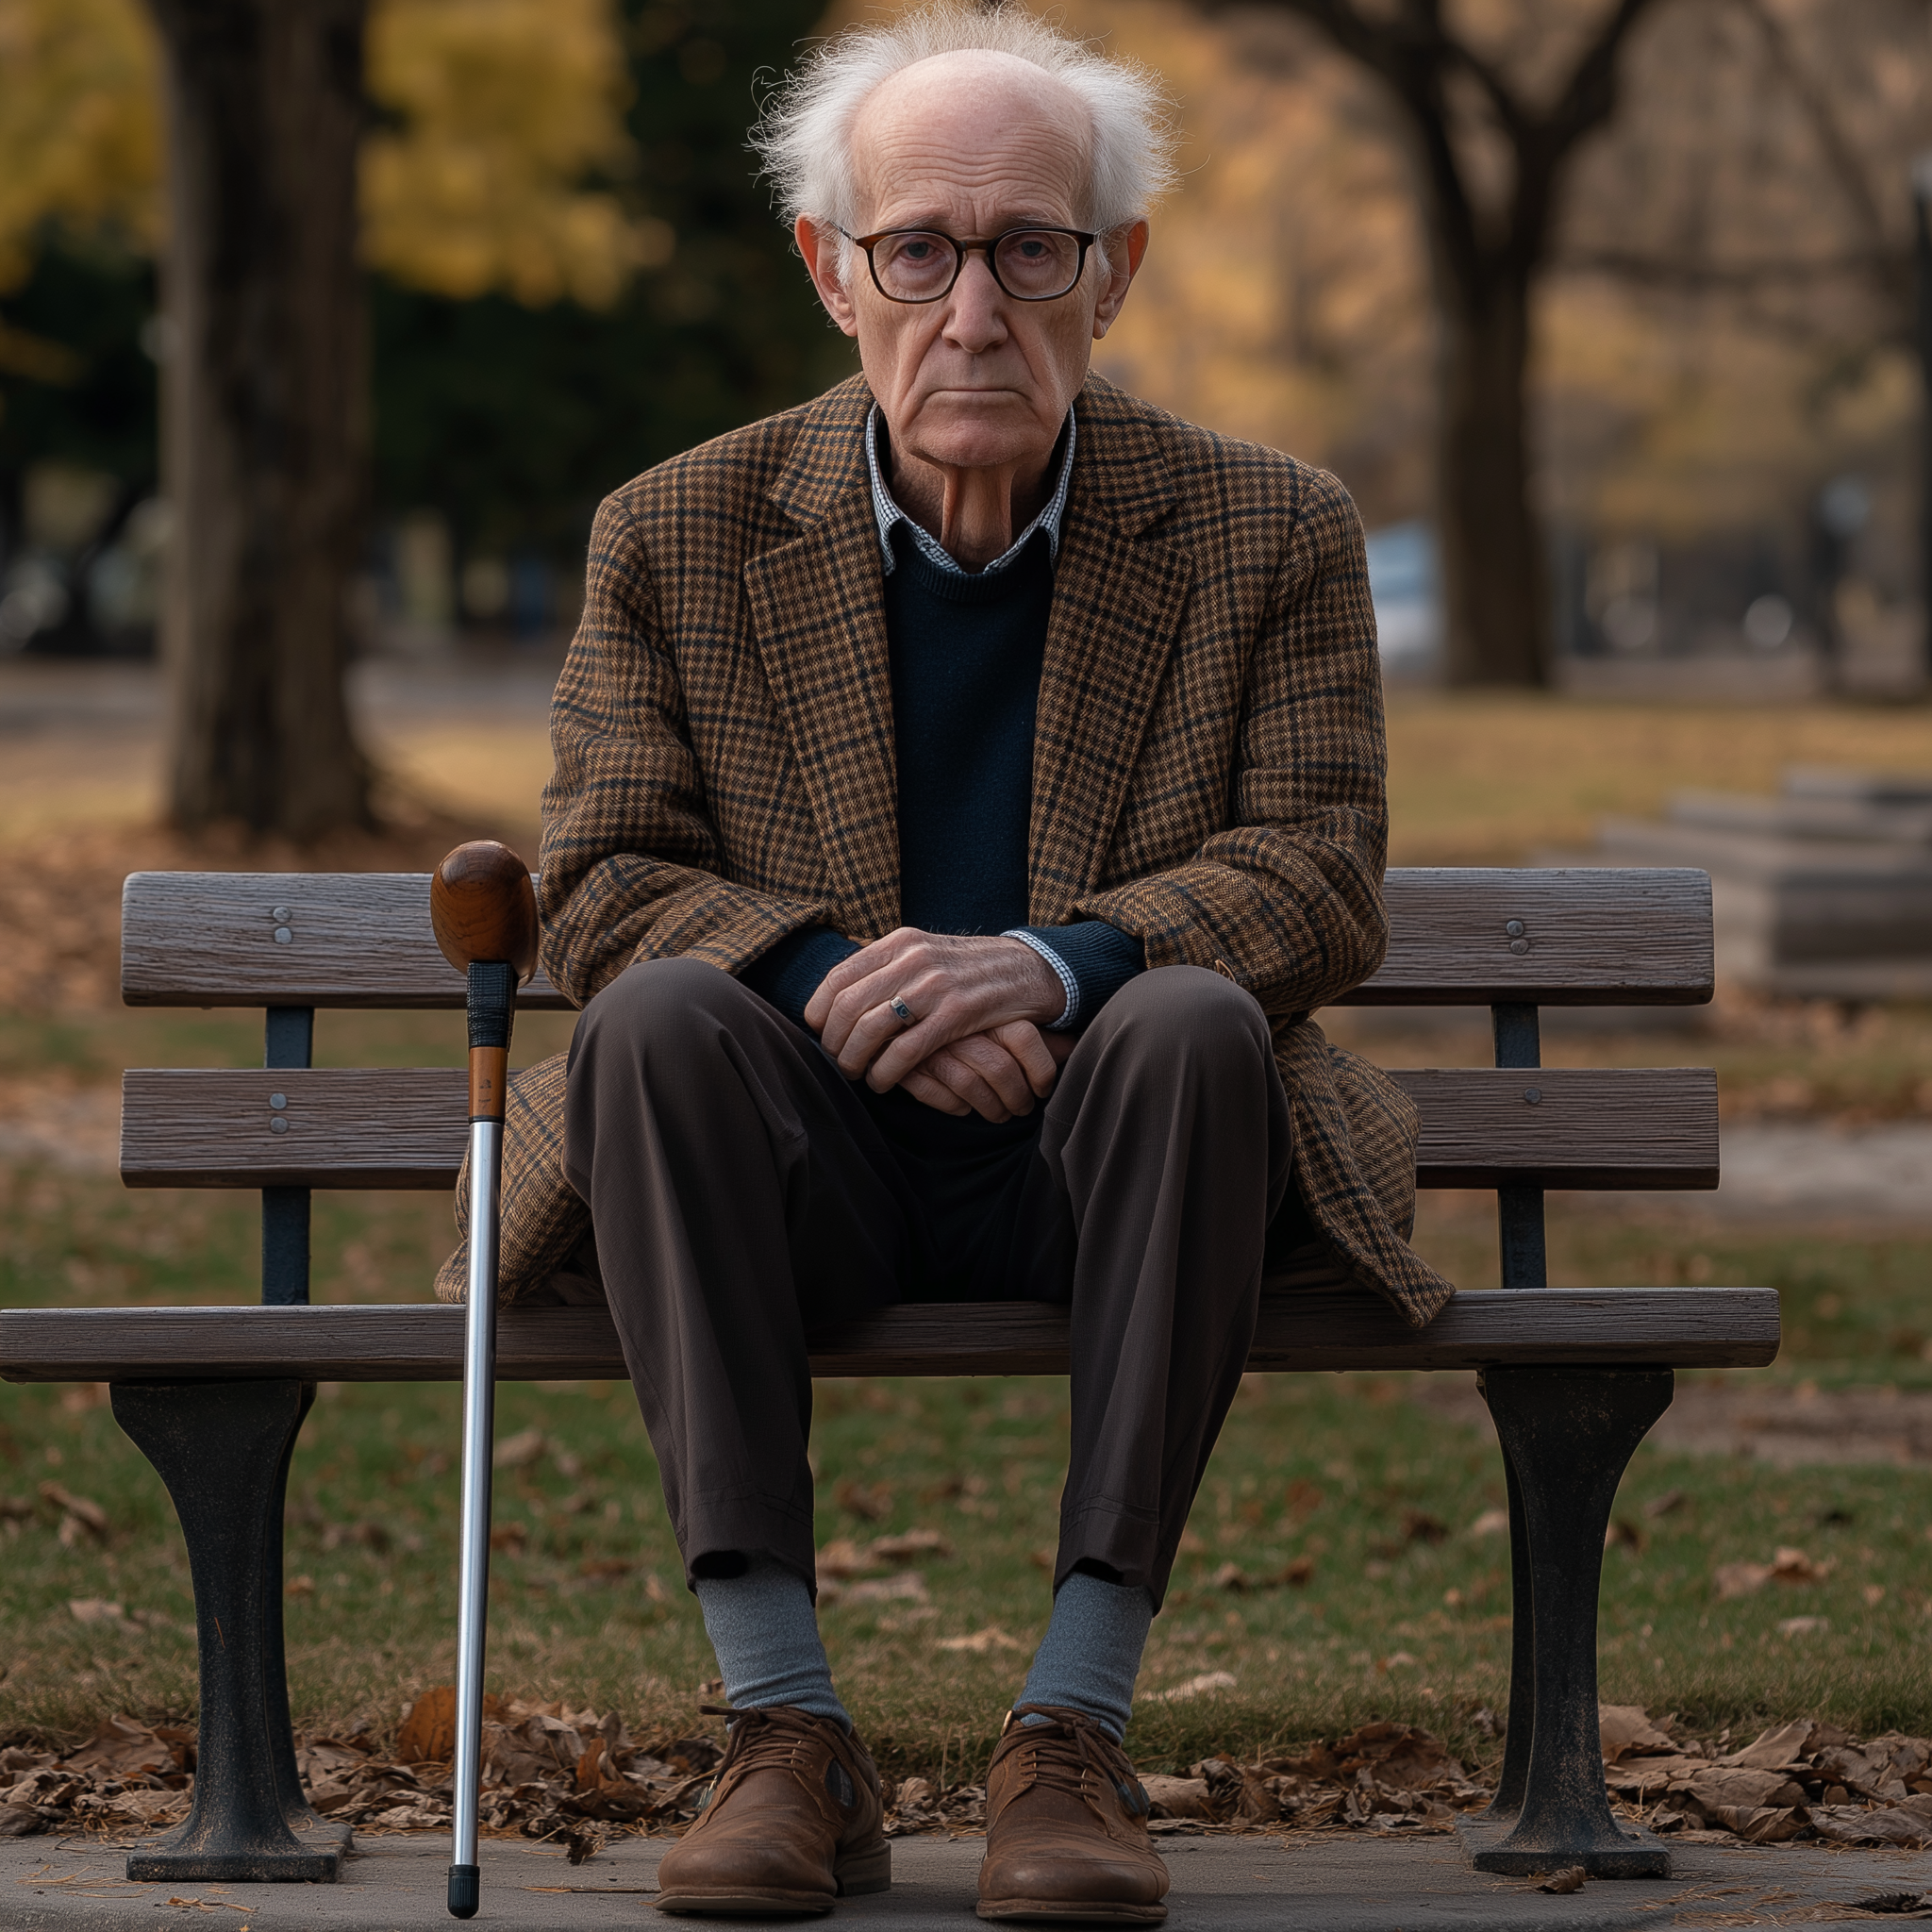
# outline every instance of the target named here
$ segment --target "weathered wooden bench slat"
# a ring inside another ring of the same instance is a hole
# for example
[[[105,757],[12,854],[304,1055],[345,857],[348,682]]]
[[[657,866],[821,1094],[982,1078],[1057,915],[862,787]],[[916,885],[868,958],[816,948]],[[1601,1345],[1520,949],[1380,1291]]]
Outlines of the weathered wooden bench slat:
[[[1420,1334],[1371,1293],[1346,1289],[1267,1293],[1248,1366],[1266,1371],[1456,1370],[1532,1362],[1762,1366],[1776,1356],[1779,1314],[1775,1291],[1745,1288],[1466,1290]],[[291,1378],[343,1381],[459,1380],[464,1316],[459,1307],[412,1303],[405,1306],[217,1307],[0,1310],[0,1377],[12,1381]],[[813,1339],[814,1374],[941,1375],[1060,1374],[1067,1370],[1067,1313],[1046,1303],[1007,1303],[898,1306]],[[498,1374],[503,1380],[626,1379],[615,1330],[602,1307],[505,1308],[499,1321]]]
[[[1382,971],[1344,998],[1344,1004],[1696,1004],[1710,998],[1713,981],[1709,884],[1707,874],[1687,869],[1419,869],[1391,870],[1384,888],[1391,941]],[[123,897],[123,995],[133,1006],[458,1008],[464,984],[437,950],[428,924],[426,874],[145,874],[129,876]],[[540,974],[519,996],[524,1008],[558,1009],[570,1004]]]
[[[132,1070],[124,1075],[121,1175],[129,1186],[436,1189],[453,1186],[465,1144],[466,1075],[457,1070]],[[1707,1068],[1617,1070],[1539,1069],[1529,1073],[1479,1069],[1394,1072],[1393,1076],[1418,1103],[1423,1120],[1417,1180],[1424,1188],[1487,1188],[1506,1184],[1584,1189],[1708,1189],[1717,1185],[1719,1135],[1715,1074]]]
[[[1707,873],[1688,868],[1615,869],[1407,868],[1386,874],[1384,898],[1391,934],[1382,969],[1338,1003],[1345,1005],[1526,1003],[1545,1006],[1702,1004],[1713,996],[1714,965],[1710,883]]]

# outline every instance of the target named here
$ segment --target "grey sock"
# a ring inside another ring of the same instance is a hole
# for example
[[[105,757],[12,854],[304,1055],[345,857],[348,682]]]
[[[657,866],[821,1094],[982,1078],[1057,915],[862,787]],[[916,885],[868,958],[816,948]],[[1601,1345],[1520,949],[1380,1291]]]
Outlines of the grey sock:
[[[791,1706],[852,1725],[834,1690],[809,1590],[804,1580],[767,1557],[758,1557],[737,1576],[698,1576],[694,1590],[724,1680],[725,1700],[738,1709]]]
[[[1092,1718],[1119,1742],[1123,1738],[1131,1713],[1133,1689],[1152,1621],[1153,1602],[1145,1588],[1107,1582],[1077,1571],[1064,1581],[1056,1596],[1049,1627],[1033,1662],[1018,1703],[1070,1707]]]

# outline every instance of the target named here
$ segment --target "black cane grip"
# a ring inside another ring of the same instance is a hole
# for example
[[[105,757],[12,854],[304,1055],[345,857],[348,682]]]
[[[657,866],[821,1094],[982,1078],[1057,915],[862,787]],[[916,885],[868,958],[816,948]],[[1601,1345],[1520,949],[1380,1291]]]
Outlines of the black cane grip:
[[[448,1911],[452,1916],[466,1920],[475,1916],[480,1905],[480,1868],[475,1865],[452,1864],[448,1870]]]

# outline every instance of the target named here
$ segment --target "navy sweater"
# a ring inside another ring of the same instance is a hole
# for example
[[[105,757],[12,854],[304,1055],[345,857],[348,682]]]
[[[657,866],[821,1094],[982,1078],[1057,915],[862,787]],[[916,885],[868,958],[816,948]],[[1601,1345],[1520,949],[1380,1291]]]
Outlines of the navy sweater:
[[[1140,941],[1099,920],[1049,928],[1026,928],[1034,723],[1053,589],[1053,564],[1043,530],[1007,568],[972,576],[945,571],[924,556],[902,524],[892,531],[894,568],[885,576],[885,603],[897,756],[901,918],[905,924],[938,933],[991,935],[1017,928],[1033,932],[1064,962],[1079,988],[1077,1021],[1083,1024],[1145,964]],[[826,926],[795,931],[741,973],[744,982],[796,1022],[825,974],[858,947]]]

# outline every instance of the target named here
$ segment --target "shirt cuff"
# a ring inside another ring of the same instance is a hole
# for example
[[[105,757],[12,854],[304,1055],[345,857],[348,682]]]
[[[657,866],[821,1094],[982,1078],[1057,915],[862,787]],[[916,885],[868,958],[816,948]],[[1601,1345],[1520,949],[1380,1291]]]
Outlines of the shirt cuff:
[[[1066,926],[1015,928],[1001,936],[1015,938],[1028,945],[1054,968],[1068,996],[1064,1010],[1045,1030],[1067,1031],[1090,1021],[1109,999],[1146,967],[1142,941],[1102,920],[1085,920]]]
[[[796,1024],[803,1025],[806,1007],[827,974],[841,961],[860,950],[858,944],[830,928],[812,924],[793,931],[739,972],[741,981]]]
[[[1063,992],[1063,1008],[1058,1017],[1045,1025],[1045,1030],[1058,1031],[1070,1030],[1077,1022],[1080,1007],[1080,988],[1074,974],[1056,950],[1035,932],[1024,927],[1006,930],[1000,936],[1016,940],[1027,946],[1050,966],[1059,980]]]

